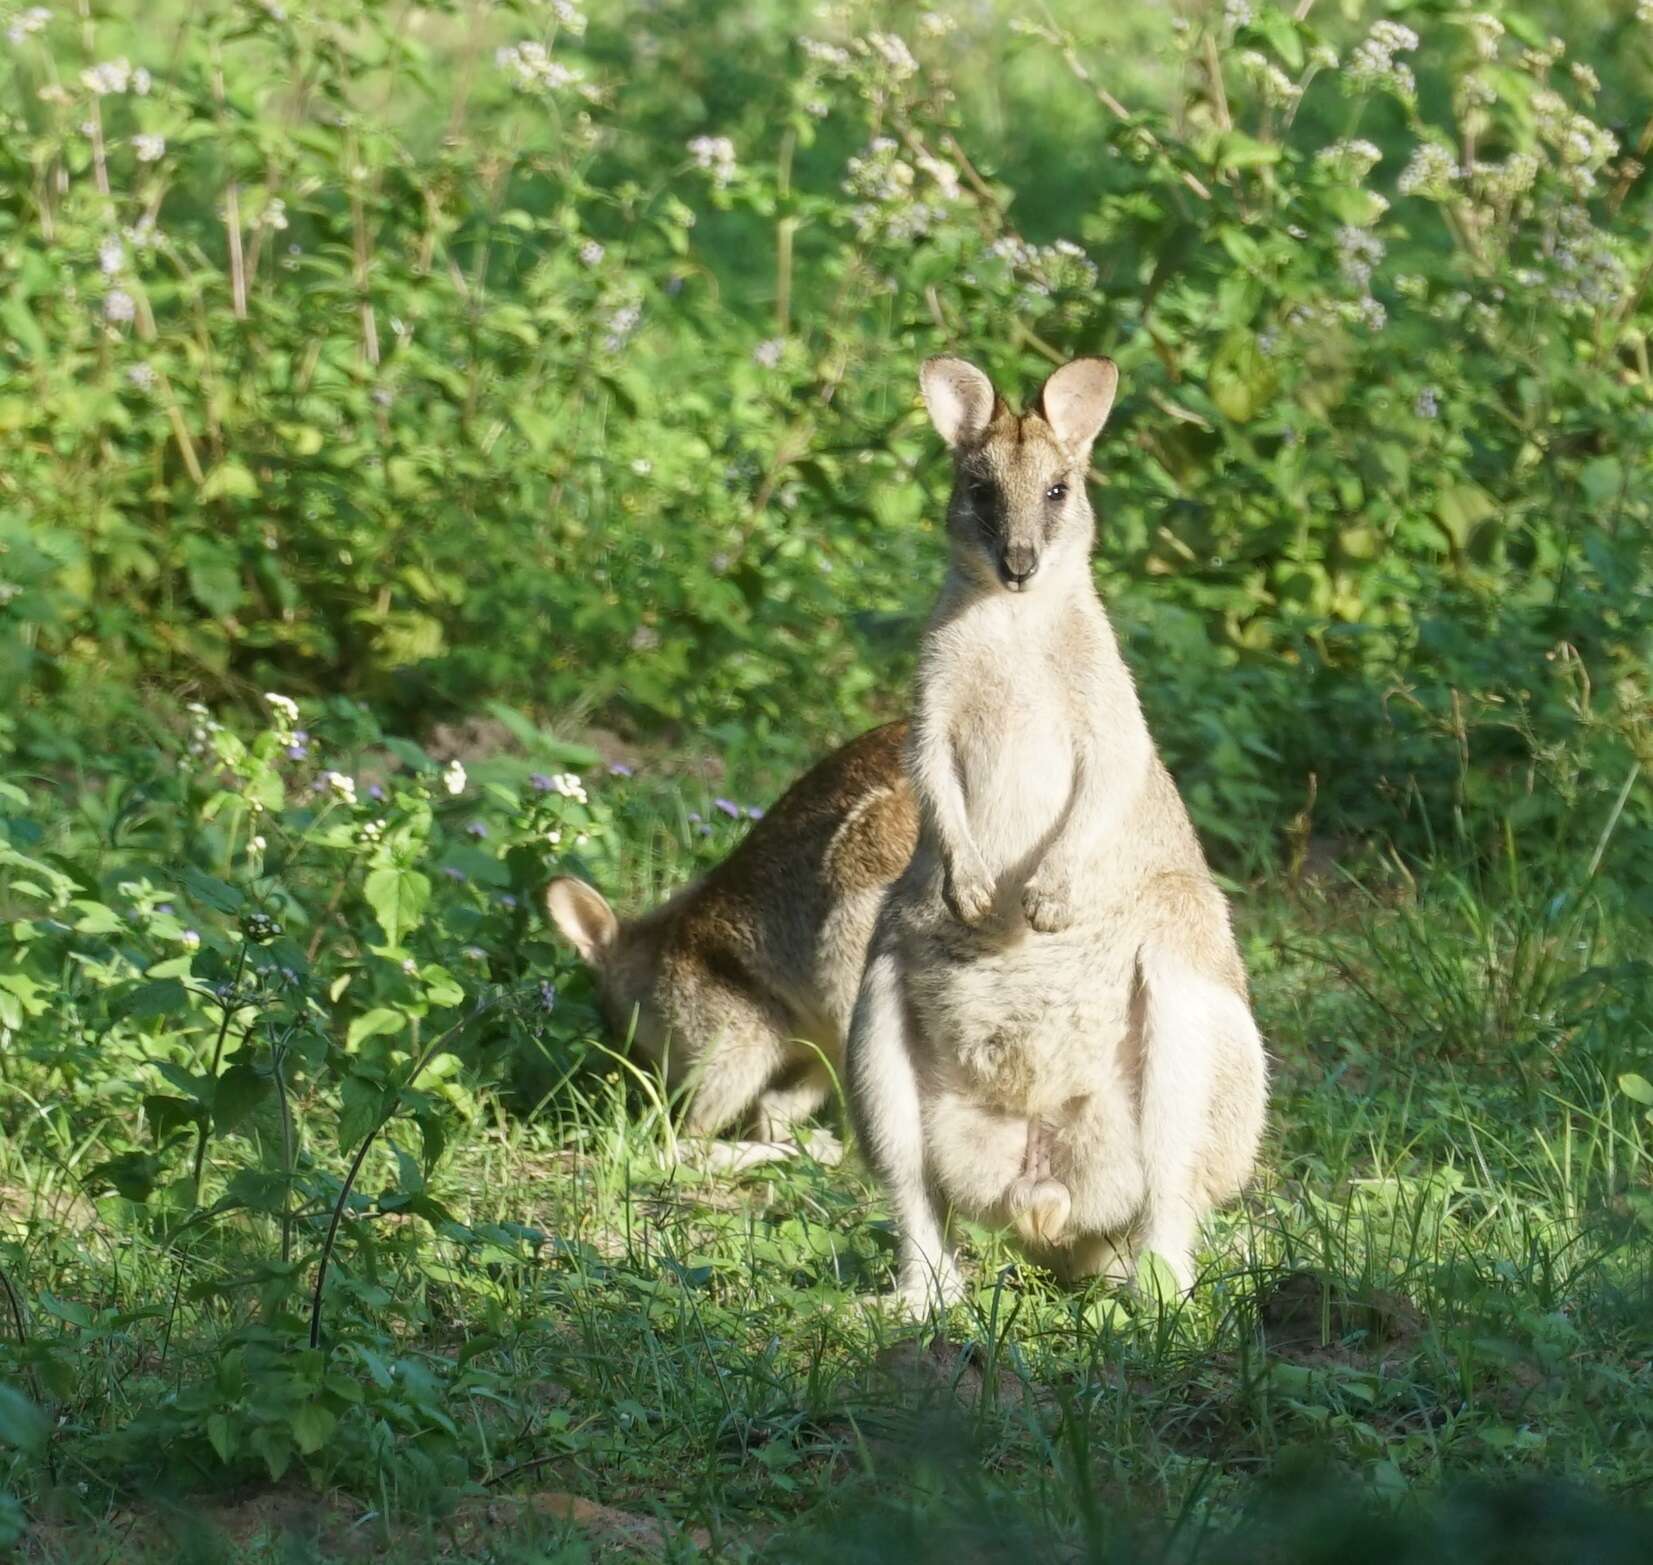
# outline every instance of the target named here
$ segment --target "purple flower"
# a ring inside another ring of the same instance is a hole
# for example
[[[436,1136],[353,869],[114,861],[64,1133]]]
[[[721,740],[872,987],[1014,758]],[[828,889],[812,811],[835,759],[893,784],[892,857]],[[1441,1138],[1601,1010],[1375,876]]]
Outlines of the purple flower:
[[[698,824],[702,821],[702,817],[698,811],[689,811],[686,818],[690,824]]]
[[[746,810],[746,814],[749,819],[753,821],[758,821],[764,819],[765,813],[763,808],[756,806],[749,806]]]
[[[634,775],[634,767],[622,762],[611,762],[607,768],[609,775],[618,777],[629,778]]]
[[[385,796],[384,790],[382,786],[376,783],[370,786],[367,790],[368,797],[376,801],[382,801]]]
[[[291,737],[291,741],[287,747],[286,752],[288,758],[297,761],[303,761],[309,757],[309,734],[303,730],[296,730]]]
[[[311,789],[312,793],[320,793],[326,789],[327,783],[323,777],[319,776],[312,780]]]
[[[470,822],[465,828],[466,833],[473,838],[480,840],[486,838],[488,834],[488,829],[485,823],[479,820]]]
[[[464,884],[468,878],[464,871],[454,866],[443,866],[442,874],[457,884]]]
[[[509,893],[503,893],[498,896],[498,901],[500,905],[508,910],[514,910],[518,905],[518,899],[513,895]]]
[[[542,980],[539,984],[539,998],[542,1009],[547,1012],[553,1011],[555,1007],[557,998],[557,991],[555,987],[550,981]]]
[[[703,837],[711,836],[713,833],[713,827],[708,824],[701,824],[698,828],[698,834]]]
[[[537,792],[543,793],[550,792],[554,786],[552,778],[542,772],[535,772],[530,775],[529,781],[532,788]]]
[[[174,905],[169,902],[158,904],[155,910],[156,913],[162,915],[171,915],[174,911]]]
[[[726,798],[719,797],[713,801],[716,808],[732,819],[739,819],[742,812],[740,806]]]

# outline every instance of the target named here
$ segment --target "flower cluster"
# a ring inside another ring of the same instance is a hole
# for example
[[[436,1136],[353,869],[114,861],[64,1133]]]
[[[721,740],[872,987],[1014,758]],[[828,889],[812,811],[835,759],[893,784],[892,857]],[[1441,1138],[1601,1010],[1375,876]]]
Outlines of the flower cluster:
[[[728,137],[702,135],[689,140],[687,148],[696,168],[708,174],[715,188],[725,189],[734,181],[738,170],[734,145]]]
[[[36,6],[26,9],[15,16],[7,23],[7,39],[14,46],[21,44],[26,38],[43,30],[52,17],[48,8]]]
[[[1576,195],[1585,196],[1595,189],[1597,171],[1619,152],[1616,136],[1584,115],[1576,112],[1553,90],[1545,89],[1533,94],[1531,104],[1538,136],[1554,149],[1565,180]]]
[[[1418,196],[1439,201],[1448,200],[1452,194],[1452,187],[1460,179],[1461,171],[1450,149],[1436,142],[1424,142],[1419,144],[1397,182],[1397,191],[1404,196]]]
[[[540,95],[580,84],[583,80],[582,73],[553,59],[544,44],[529,40],[518,44],[500,47],[495,54],[496,64],[511,77],[513,85],[520,91]]]
[[[848,160],[843,189],[857,200],[850,213],[861,239],[879,237],[898,243],[921,237],[945,219],[962,194],[958,173],[952,165],[922,150],[909,162],[894,139],[881,135]]]
[[[1339,178],[1355,184],[1361,183],[1381,161],[1381,152],[1371,141],[1362,139],[1342,139],[1323,148],[1316,154],[1315,163]]]
[[[1271,109],[1293,109],[1302,97],[1303,88],[1295,83],[1274,63],[1257,50],[1245,50],[1240,53],[1237,62],[1256,87],[1264,104]]]
[[[1345,69],[1345,85],[1351,91],[1386,89],[1408,101],[1415,96],[1416,80],[1410,66],[1396,59],[1399,54],[1415,52],[1419,46],[1419,36],[1411,28],[1388,20],[1376,22],[1367,37],[1350,54]]]

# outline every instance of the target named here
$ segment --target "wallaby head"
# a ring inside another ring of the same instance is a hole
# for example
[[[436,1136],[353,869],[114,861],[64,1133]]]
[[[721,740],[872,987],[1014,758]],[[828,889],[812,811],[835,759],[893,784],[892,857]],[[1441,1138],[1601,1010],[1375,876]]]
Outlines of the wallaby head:
[[[955,571],[977,588],[1029,592],[1042,569],[1048,581],[1088,558],[1095,523],[1084,488],[1091,447],[1107,420],[1117,385],[1117,367],[1106,358],[1079,358],[1058,369],[1047,379],[1032,410],[1019,416],[1000,398],[986,374],[963,359],[943,355],[925,361],[920,385],[931,420],[955,456],[955,485],[947,515]]]

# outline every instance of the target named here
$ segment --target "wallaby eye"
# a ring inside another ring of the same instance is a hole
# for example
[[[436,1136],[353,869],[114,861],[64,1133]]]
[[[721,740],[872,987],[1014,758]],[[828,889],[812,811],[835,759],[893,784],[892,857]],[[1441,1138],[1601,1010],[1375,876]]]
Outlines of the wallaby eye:
[[[1059,502],[1066,497],[1068,490],[1066,483],[1058,482],[1047,489],[1045,498],[1051,502]]]
[[[981,479],[971,479],[968,488],[969,497],[976,506],[985,508],[992,504],[994,497],[993,486],[988,481]]]

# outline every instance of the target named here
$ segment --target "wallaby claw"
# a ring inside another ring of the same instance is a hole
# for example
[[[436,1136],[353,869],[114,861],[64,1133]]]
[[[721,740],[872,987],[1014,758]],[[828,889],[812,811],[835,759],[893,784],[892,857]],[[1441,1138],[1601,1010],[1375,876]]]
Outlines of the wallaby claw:
[[[969,927],[975,927],[984,921],[992,909],[994,898],[994,888],[991,880],[984,875],[948,866],[944,874],[943,897],[945,905],[954,918]]]
[[[1022,899],[1023,910],[1029,924],[1034,930],[1044,933],[1060,932],[1071,924],[1073,916],[1071,892],[1065,883],[1043,881],[1036,878],[1024,888]]]

